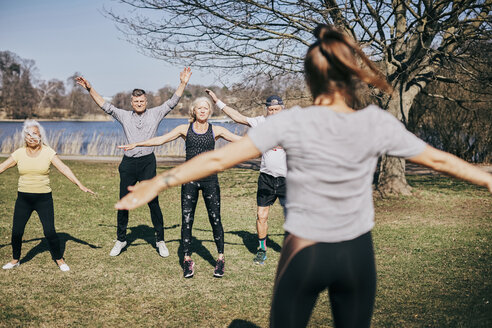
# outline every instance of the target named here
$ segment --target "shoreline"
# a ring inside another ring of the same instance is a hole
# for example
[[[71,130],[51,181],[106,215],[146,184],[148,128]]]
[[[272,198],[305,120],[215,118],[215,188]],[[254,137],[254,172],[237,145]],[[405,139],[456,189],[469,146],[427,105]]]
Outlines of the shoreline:
[[[39,122],[108,122],[115,121],[112,116],[109,115],[100,117],[96,116],[92,118],[59,118],[55,119],[45,118],[36,118],[35,120]],[[224,115],[219,116],[211,116],[210,121],[234,123],[231,119]],[[35,118],[19,119],[9,119],[1,118],[0,123],[7,123],[11,122],[16,123],[23,122],[28,119],[33,119]],[[164,118],[169,119],[189,119],[189,116],[173,115],[168,115]]]
[[[122,156],[107,156],[99,155],[101,156],[83,155],[59,155],[60,159],[65,160],[98,163],[116,163],[121,162]],[[407,162],[405,173],[411,175],[442,174],[440,173],[419,165]],[[162,165],[170,166],[182,164],[185,160],[185,156],[156,156],[157,164]],[[259,170],[261,159],[257,158],[240,164],[234,167]],[[492,163],[485,163],[473,164],[472,165],[492,174]],[[10,154],[0,153],[0,158],[6,158],[10,156]]]

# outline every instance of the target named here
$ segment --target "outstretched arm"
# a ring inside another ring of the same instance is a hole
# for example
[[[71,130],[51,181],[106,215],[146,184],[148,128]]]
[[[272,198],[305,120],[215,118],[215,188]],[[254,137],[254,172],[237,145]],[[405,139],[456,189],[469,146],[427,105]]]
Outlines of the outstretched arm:
[[[205,91],[211,98],[218,107],[228,116],[234,121],[237,123],[242,124],[249,126],[250,126],[247,120],[247,117],[243,115],[236,110],[226,105],[219,100],[213,91],[206,89]]]
[[[186,162],[164,173],[158,175],[152,179],[141,182],[135,186],[129,187],[130,193],[121,199],[115,206],[118,209],[133,209],[145,204],[157,196],[162,190],[205,177],[234,166],[249,159],[256,158],[261,154],[248,136],[245,136],[238,141],[227,145],[219,149],[201,154]]]
[[[222,138],[230,142],[233,142],[238,140],[242,138],[242,137],[231,132],[227,129],[223,127],[219,126],[213,126],[214,134],[216,138],[216,139],[221,138]]]
[[[181,73],[180,71],[180,84],[175,92],[176,95],[180,97],[181,97],[187,84],[189,81],[192,74],[191,69],[190,67],[185,67]]]
[[[426,146],[423,152],[415,157],[409,158],[410,161],[414,163],[426,166],[432,169],[449,175],[472,183],[478,185],[486,187],[492,194],[492,174],[485,172],[463,160],[453,155],[443,151],[441,151],[430,146]]]
[[[0,173],[2,173],[6,170],[16,165],[16,161],[14,160],[12,156],[9,156],[5,161],[0,164]]]
[[[131,144],[123,145],[117,147],[126,151],[133,149],[140,146],[156,146],[161,145],[174,140],[180,137],[186,137],[187,127],[186,123],[178,126],[171,131],[164,135],[152,138],[144,141]]]
[[[94,194],[94,192],[82,184],[68,166],[62,162],[60,158],[56,155],[52,159],[51,163],[66,177],[72,182],[78,186],[82,191],[87,192]]]
[[[75,78],[76,82],[88,91],[92,98],[96,103],[99,107],[102,107],[105,102],[105,100],[97,93],[95,89],[94,90],[89,82],[89,81],[84,78],[80,76]]]

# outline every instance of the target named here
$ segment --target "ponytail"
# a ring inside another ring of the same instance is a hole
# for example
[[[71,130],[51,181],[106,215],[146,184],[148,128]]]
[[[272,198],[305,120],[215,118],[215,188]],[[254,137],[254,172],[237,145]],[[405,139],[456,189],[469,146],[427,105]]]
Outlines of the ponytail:
[[[355,100],[355,88],[357,80],[373,86],[387,93],[392,93],[392,88],[373,62],[367,57],[357,43],[351,38],[344,34],[333,26],[321,24],[316,27],[313,33],[316,38],[316,42],[309,47],[305,60],[305,73],[306,81],[311,91],[313,98],[315,98],[322,94],[330,96],[337,92],[341,93],[345,97],[346,101],[350,102]],[[361,62],[366,66],[361,68]]]

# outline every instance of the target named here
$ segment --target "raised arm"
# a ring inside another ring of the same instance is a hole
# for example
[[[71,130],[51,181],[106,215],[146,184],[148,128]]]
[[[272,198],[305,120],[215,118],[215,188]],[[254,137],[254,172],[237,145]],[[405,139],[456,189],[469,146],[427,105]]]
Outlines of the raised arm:
[[[258,157],[260,153],[249,137],[245,136],[238,141],[227,145],[219,149],[201,154],[186,162],[168,171],[161,174],[150,180],[143,181],[136,185],[128,188],[131,192],[120,200],[115,206],[118,209],[133,209],[145,204],[157,196],[158,193],[170,187],[178,186],[184,183],[202,178],[234,166],[249,159]]]
[[[94,194],[94,192],[88,188],[83,185],[77,178],[75,175],[67,165],[63,163],[57,155],[55,155],[52,160],[51,163],[66,177],[72,182],[78,186],[80,190]]]
[[[180,71],[180,84],[175,92],[176,95],[180,97],[181,97],[187,84],[189,81],[192,74],[191,69],[190,67],[185,67],[181,73]]]
[[[156,146],[161,145],[174,140],[180,137],[185,137],[187,132],[188,125],[183,124],[178,126],[166,134],[143,141],[131,144],[117,146],[118,148],[126,150],[125,151],[133,149],[136,147],[147,146]]]
[[[87,90],[92,98],[96,103],[98,106],[102,108],[102,107],[105,102],[105,100],[99,94],[96,90],[92,88],[91,84],[84,78],[80,76],[75,79],[77,83]]]
[[[16,164],[16,162],[12,156],[9,156],[5,161],[0,164],[0,173],[2,173],[8,169],[15,166]]]
[[[233,142],[238,140],[242,138],[242,137],[231,132],[227,129],[223,127],[219,126],[213,126],[213,131],[216,139],[221,138],[222,138],[228,141]]]
[[[234,121],[237,123],[242,124],[249,126],[251,125],[247,122],[247,117],[243,115],[236,110],[228,106],[219,100],[213,91],[206,89],[205,91],[211,98],[218,107],[228,116]]]
[[[492,175],[484,171],[453,155],[443,151],[438,150],[430,146],[427,146],[422,153],[409,159],[410,162],[426,166],[432,169],[449,175],[472,183],[478,185],[486,187],[492,194]]]

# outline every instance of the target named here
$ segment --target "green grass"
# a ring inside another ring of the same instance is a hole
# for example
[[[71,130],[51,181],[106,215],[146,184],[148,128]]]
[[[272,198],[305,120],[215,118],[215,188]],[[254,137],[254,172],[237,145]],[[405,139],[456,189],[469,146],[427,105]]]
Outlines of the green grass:
[[[164,191],[159,197],[165,220],[165,237],[171,256],[165,259],[159,257],[153,246],[153,232],[147,207],[130,212],[128,239],[131,245],[118,257],[111,259],[108,255],[115,238],[116,213],[113,206],[117,199],[119,178],[116,164],[66,162],[82,181],[98,193],[95,197],[82,193],[55,170],[51,174],[55,208],[55,221],[71,272],[62,273],[52,261],[36,213],[29,222],[23,239],[22,266],[13,270],[0,272],[0,327],[135,327],[267,327],[273,282],[283,236],[283,216],[279,204],[272,207],[269,222],[269,258],[265,266],[253,265],[252,260],[257,244],[255,225],[257,171],[233,169],[220,174],[222,202],[222,219],[225,231],[226,275],[221,279],[212,278],[213,266],[217,255],[203,201],[199,202],[194,226],[196,274],[194,278],[185,280],[182,276],[179,247],[180,233],[180,188]],[[484,189],[444,177],[423,175],[408,177],[414,189],[414,196],[376,200],[376,226],[373,231],[378,275],[378,286],[373,323],[373,327],[492,327],[492,286],[491,251],[492,199]],[[10,233],[13,209],[16,196],[17,172],[13,168],[0,175],[0,258],[3,264],[11,259]],[[327,292],[320,296],[311,319],[309,327],[332,327]]]

